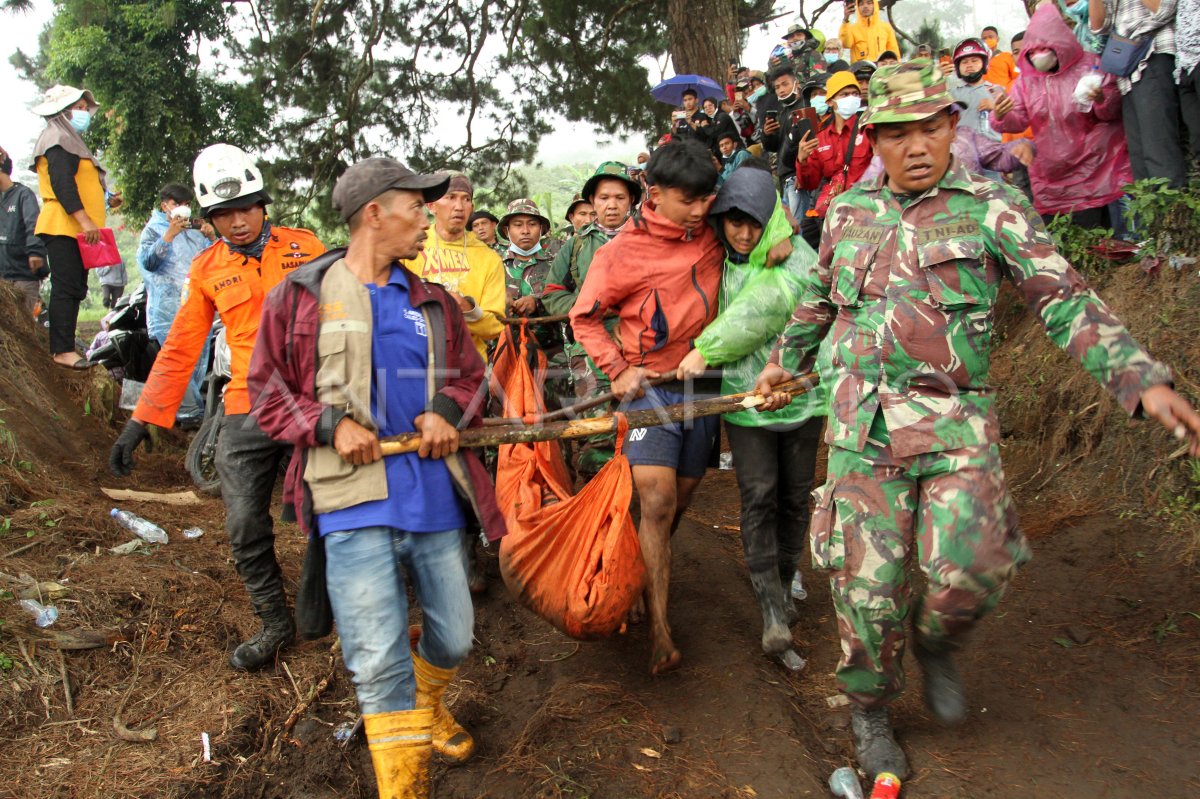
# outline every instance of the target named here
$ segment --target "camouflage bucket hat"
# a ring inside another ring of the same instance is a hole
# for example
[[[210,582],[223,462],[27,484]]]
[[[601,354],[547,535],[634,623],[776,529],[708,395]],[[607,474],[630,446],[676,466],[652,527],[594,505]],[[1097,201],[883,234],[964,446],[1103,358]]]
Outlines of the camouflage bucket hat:
[[[625,164],[614,161],[607,161],[600,164],[592,176],[584,185],[580,195],[584,199],[590,202],[595,193],[598,183],[603,179],[615,179],[622,180],[629,186],[632,204],[636,205],[640,200],[642,191],[640,182],[628,175],[628,168]],[[662,143],[660,139],[660,147]]]
[[[878,124],[911,122],[927,118],[949,107],[957,107],[942,72],[934,61],[927,59],[919,59],[879,68],[871,78],[868,91],[868,107],[861,120],[861,126]]]
[[[590,201],[583,198],[581,194],[575,194],[565,213],[564,217],[567,222],[571,222],[571,216],[578,205],[585,203],[590,204]]]
[[[548,218],[542,214],[535,202],[529,198],[519,198],[509,203],[504,214],[499,221],[498,230],[501,236],[508,240],[507,230],[510,222],[515,217],[524,215],[533,217],[538,220],[542,227],[544,236],[551,228],[551,224]]]

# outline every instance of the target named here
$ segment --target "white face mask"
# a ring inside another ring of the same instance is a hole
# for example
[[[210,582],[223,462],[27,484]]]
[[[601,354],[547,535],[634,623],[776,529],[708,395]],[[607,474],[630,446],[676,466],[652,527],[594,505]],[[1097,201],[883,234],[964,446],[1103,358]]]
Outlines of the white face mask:
[[[857,96],[849,96],[840,98],[835,101],[835,113],[844,120],[848,119],[861,109],[861,97]]]
[[[1041,51],[1030,55],[1030,61],[1036,69],[1042,72],[1047,72],[1057,67],[1058,61],[1056,54],[1051,51]]]

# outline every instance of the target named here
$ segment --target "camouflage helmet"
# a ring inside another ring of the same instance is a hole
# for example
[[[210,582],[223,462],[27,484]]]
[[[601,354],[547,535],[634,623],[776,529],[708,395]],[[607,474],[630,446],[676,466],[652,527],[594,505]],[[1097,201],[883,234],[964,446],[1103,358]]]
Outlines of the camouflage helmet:
[[[632,205],[637,205],[641,198],[642,190],[640,182],[629,175],[628,168],[625,164],[615,161],[606,161],[599,165],[592,176],[585,183],[580,195],[584,200],[590,202],[594,195],[600,181],[604,179],[614,179],[624,181],[629,187]],[[660,139],[659,147],[665,143]]]
[[[542,214],[535,201],[529,198],[520,198],[510,202],[507,206],[505,214],[501,218],[498,225],[498,232],[506,240],[510,239],[507,233],[509,224],[516,216],[529,216],[537,219],[542,228],[542,235],[546,235],[551,229],[550,220]]]
[[[949,90],[945,77],[936,63],[929,59],[918,59],[879,68],[871,78],[868,91],[868,106],[859,123],[864,127],[879,124],[912,122],[927,118],[946,108],[958,109],[957,105]]]

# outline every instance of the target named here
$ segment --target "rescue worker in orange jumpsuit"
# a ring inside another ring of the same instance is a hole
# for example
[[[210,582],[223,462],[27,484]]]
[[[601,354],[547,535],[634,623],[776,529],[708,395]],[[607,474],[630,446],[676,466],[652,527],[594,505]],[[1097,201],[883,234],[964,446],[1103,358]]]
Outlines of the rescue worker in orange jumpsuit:
[[[271,199],[264,190],[261,172],[248,154],[229,144],[214,144],[200,153],[193,168],[195,195],[205,218],[213,225],[220,239],[193,260],[182,304],[131,417],[111,450],[110,469],[118,476],[128,476],[134,467],[133,452],[149,436],[148,425],[171,428],[217,313],[224,324],[231,357],[231,379],[224,392],[225,413],[217,448],[217,465],[226,512],[226,526],[236,567],[262,625],[260,631],[233,651],[229,665],[238,670],[255,670],[272,661],[277,651],[292,641],[295,630],[274,548],[274,537],[270,506],[279,466],[288,449],[263,433],[249,412],[252,404],[247,389],[248,367],[257,336],[264,296],[290,273],[326,250],[311,231],[273,226],[265,210]]]

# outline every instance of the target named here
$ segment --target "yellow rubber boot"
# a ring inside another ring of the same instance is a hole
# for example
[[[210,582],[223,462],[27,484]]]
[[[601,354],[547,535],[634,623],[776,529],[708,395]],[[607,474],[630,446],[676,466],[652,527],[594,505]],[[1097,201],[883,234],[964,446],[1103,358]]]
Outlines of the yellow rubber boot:
[[[419,708],[430,708],[433,712],[432,741],[433,749],[448,765],[463,765],[474,754],[475,744],[473,737],[456,721],[444,703],[444,693],[456,674],[458,669],[446,669],[437,667],[422,659],[416,652],[421,633],[421,626],[410,626],[413,667],[416,686],[415,705]]]
[[[364,729],[372,759],[380,799],[427,799],[430,794],[429,766],[432,752],[431,737],[433,714],[430,708],[363,715]]]

